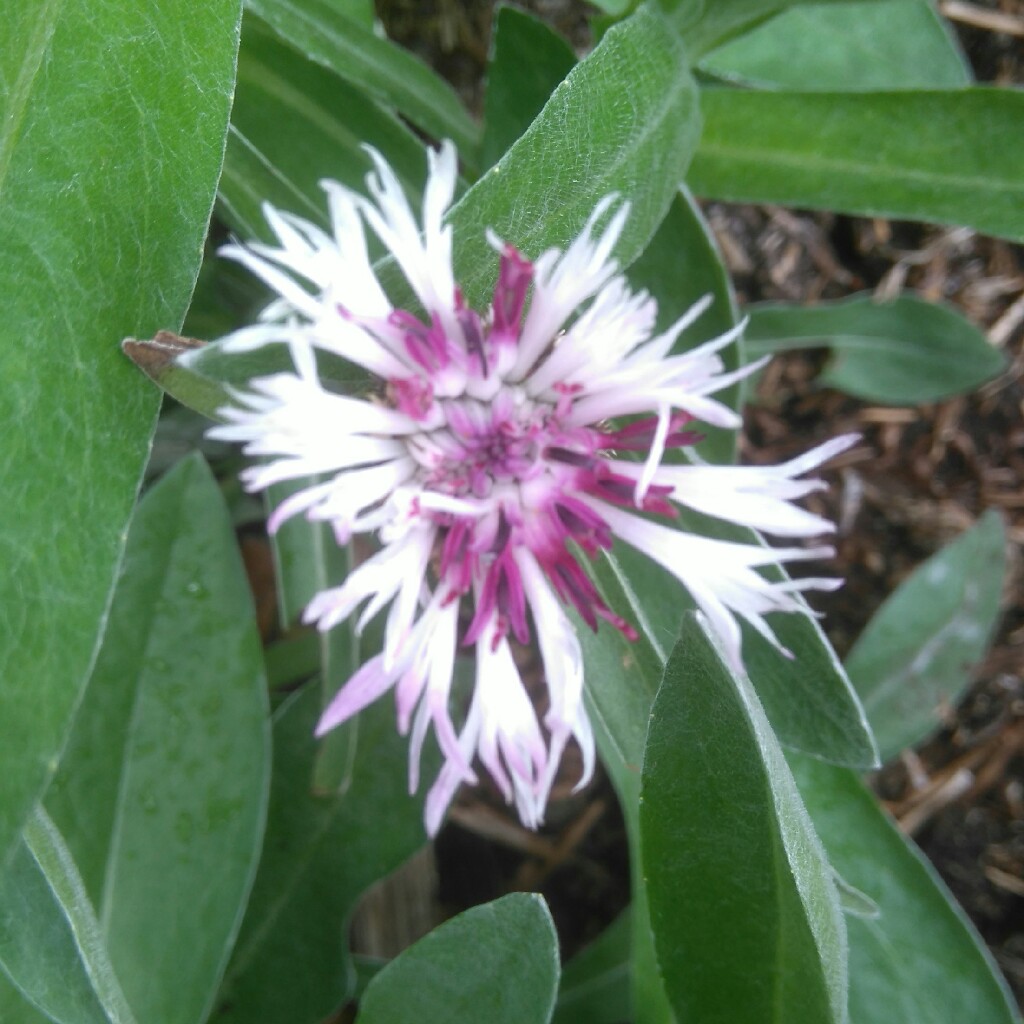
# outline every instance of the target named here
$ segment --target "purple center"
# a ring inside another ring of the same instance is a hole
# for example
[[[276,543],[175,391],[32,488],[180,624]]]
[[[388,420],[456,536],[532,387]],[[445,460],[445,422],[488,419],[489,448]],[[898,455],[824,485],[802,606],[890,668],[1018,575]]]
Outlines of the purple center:
[[[436,570],[452,599],[474,590],[477,608],[463,639],[469,645],[490,629],[494,647],[508,634],[528,642],[527,607],[519,559],[525,551],[537,561],[556,593],[575,608],[593,629],[602,617],[635,640],[634,628],[608,608],[573,551],[592,557],[612,546],[612,532],[587,498],[668,516],[676,514],[667,498],[670,488],[650,487],[638,505],[635,480],[616,472],[605,456],[612,451],[642,451],[650,447],[659,421],[651,415],[614,430],[606,424],[584,427],[566,425],[580,387],[558,384],[550,400],[531,399],[520,384],[503,379],[503,368],[514,363],[533,265],[511,247],[505,246],[488,323],[458,302],[457,316],[448,329],[462,333],[457,344],[449,339],[436,316],[428,327],[410,313],[398,310],[389,321],[403,332],[407,351],[422,373],[389,382],[388,396],[395,407],[424,425],[423,431],[408,438],[409,450],[421,467],[420,480],[425,490],[470,502],[473,512],[424,511],[439,528]],[[694,444],[700,436],[682,429],[690,417],[678,412],[670,420],[666,448]],[[454,367],[465,384],[462,394],[452,395],[447,371]]]

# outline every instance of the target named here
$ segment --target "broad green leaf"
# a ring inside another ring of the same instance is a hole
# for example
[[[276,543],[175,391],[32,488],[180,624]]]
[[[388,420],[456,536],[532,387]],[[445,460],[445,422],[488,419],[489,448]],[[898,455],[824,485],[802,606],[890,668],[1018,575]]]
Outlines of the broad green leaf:
[[[470,909],[434,930],[392,961],[367,986],[356,1024],[420,1024],[424,1021],[443,1021],[447,1024],[477,1024],[484,1016],[489,1024],[546,1024],[552,1016],[558,981],[558,940],[545,902],[538,894],[514,893],[493,902]]]
[[[697,142],[699,123],[695,85],[685,66],[682,45],[660,14],[645,8],[609,30],[599,46],[565,78],[529,129],[498,163],[488,171],[454,208],[449,219],[454,227],[456,276],[470,305],[482,309],[489,300],[499,264],[485,236],[488,227],[533,259],[550,246],[564,247],[575,238],[598,202],[612,192],[632,202],[630,218],[615,255],[627,267],[642,251],[673,200]]]
[[[99,923],[66,844],[41,807],[30,820],[7,870],[0,879],[0,965],[26,997],[59,1024],[136,1024],[108,958]]]
[[[851,1024],[963,1024],[967,1021],[1008,1024],[1019,1021],[1010,996],[980,938],[923,855],[890,824],[871,794],[853,772],[794,754],[789,760],[803,798],[834,866],[844,880],[872,899],[880,911],[876,918],[851,917],[847,919],[850,949],[849,1017]]]
[[[747,350],[751,356],[786,350],[828,346],[834,353],[818,381],[866,400],[896,404],[918,404],[969,391],[1003,371],[1006,358],[988,342],[984,334],[956,310],[906,294],[889,303],[878,303],[868,295],[862,295],[808,307],[771,303],[758,304],[748,308]]]
[[[111,959],[131,1007],[140,1021],[195,1024],[208,1012],[235,937],[255,869],[263,829],[269,761],[266,687],[251,597],[227,510],[209,470],[197,455],[184,460],[145,495],[133,522],[105,638],[65,755],[46,801],[71,850],[100,920]]]
[[[553,1024],[621,1024],[630,1018],[630,995],[631,915],[628,908],[590,944],[574,956],[563,968]]]
[[[917,568],[881,606],[855,644],[845,663],[851,679],[863,701],[885,761],[922,741],[940,725],[942,710],[957,702],[971,681],[970,669],[983,657],[998,617],[1001,593],[1006,570],[1005,531],[999,513],[992,510],[968,531]]]
[[[219,198],[224,218],[247,239],[272,239],[260,208],[265,201],[329,229],[327,199],[318,182],[327,177],[364,192],[364,178],[373,165],[363,146],[372,145],[387,157],[409,194],[418,202],[426,166],[423,146],[401,122],[355,86],[278,40],[259,19],[246,15],[239,59],[238,83]]]
[[[846,1020],[846,933],[831,870],[778,744],[749,681],[732,676],[699,619],[688,614],[653,707],[643,769],[640,812],[641,846],[657,952],[667,992],[679,1019],[733,1024],[799,1021],[803,1024]]]
[[[437,140],[452,138],[464,159],[472,162],[479,142],[478,129],[451,87],[417,57],[376,34],[373,30],[351,20],[325,0],[248,0],[247,7],[264,19],[282,37],[311,59],[330,69],[353,85],[386,105],[394,108],[412,123]]]
[[[218,257],[214,244],[208,240],[192,300],[182,328],[182,334],[199,339],[209,340],[223,336],[242,324],[251,321],[266,302],[266,287],[251,272],[234,261]]]
[[[858,214],[961,224],[983,232],[1018,241],[1024,240],[1024,179],[1019,171],[1024,158],[1024,90],[976,87],[966,89],[865,93],[818,93],[764,92],[718,88],[703,89],[701,102],[706,124],[688,182],[697,195],[718,199],[786,204]]]
[[[347,922],[361,893],[423,845],[422,796],[409,797],[403,769],[407,742],[396,733],[393,703],[380,701],[359,715],[359,741],[347,791],[318,796],[311,790],[316,748],[312,735],[322,705],[319,686],[309,685],[279,708],[274,717],[274,763],[269,814],[263,856],[238,940],[212,1020],[217,1024],[317,1024],[350,996],[354,983],[347,942]],[[437,758],[424,756],[423,779],[431,780]]]
[[[0,459],[0,489],[13,510],[0,529],[0,630],[4,637],[0,664],[0,863],[52,772],[95,652],[155,421],[158,395],[123,358],[116,344],[127,333],[151,335],[159,328],[180,325],[193,286],[223,153],[237,42],[238,0],[217,0],[199,5],[177,0],[157,5],[98,5],[87,0],[13,0],[5,5],[0,55],[0,290],[5,300],[0,340],[0,422],[11,425]]]
[[[490,168],[519,137],[523,135],[556,88],[576,64],[576,56],[568,42],[540,20],[514,7],[500,6],[497,11],[492,36],[492,48],[488,71],[481,159],[482,168]]]
[[[864,0],[851,2],[797,6],[703,58],[701,69],[745,84],[796,89],[854,91],[887,89],[954,88],[971,84],[970,70],[947,24],[927,0]]]
[[[6,1024],[53,1024],[53,1018],[39,1010],[24,997],[6,975],[0,972],[0,1019]]]

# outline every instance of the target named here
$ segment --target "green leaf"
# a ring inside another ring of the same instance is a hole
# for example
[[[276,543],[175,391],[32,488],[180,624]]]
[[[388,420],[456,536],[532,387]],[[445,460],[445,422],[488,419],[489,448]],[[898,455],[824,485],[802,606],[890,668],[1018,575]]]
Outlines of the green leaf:
[[[997,620],[1006,565],[1006,534],[999,513],[992,509],[972,528],[918,567],[890,596],[872,618],[846,660],[851,680],[862,698],[885,761],[926,739],[940,724],[942,710],[957,702],[971,681],[971,668],[983,657]]]
[[[53,1024],[53,1018],[39,1010],[24,997],[10,980],[0,970],[0,1019],[6,1024]]]
[[[576,64],[576,56],[568,42],[537,18],[514,7],[500,6],[497,11],[492,36],[492,50],[488,70],[481,163],[484,168],[490,168],[529,127],[556,88]]]
[[[682,45],[663,18],[645,7],[608,31],[600,45],[566,77],[536,120],[499,163],[489,170],[453,209],[450,218],[456,235],[455,273],[470,306],[484,308],[496,280],[498,262],[484,234],[489,227],[533,259],[550,246],[564,247],[576,237],[599,200],[614,192],[632,202],[631,216],[615,253],[624,267],[639,255],[669,208],[697,143],[699,124],[695,85],[685,66]]]
[[[782,744],[846,766],[868,768],[877,766],[877,752],[862,706],[817,620],[809,614],[771,614],[769,621],[780,643],[794,654],[793,662],[785,658],[749,625],[741,622],[744,666]],[[643,631],[650,643],[625,656],[647,663],[650,702],[684,611],[696,606],[675,579],[636,550],[620,545],[598,565],[597,575],[612,606]],[[677,523],[681,529],[711,538],[744,543],[759,543],[752,531],[682,509]],[[643,717],[634,720],[632,749],[634,758],[642,747]],[[774,566],[768,574],[782,580],[785,571]]]
[[[723,77],[754,85],[797,89],[851,91],[891,89],[956,88],[972,83],[968,66],[948,26],[927,0],[873,0],[866,2],[819,4],[795,7],[703,58],[700,69]]]
[[[752,29],[790,7],[797,6],[806,0],[729,0],[723,3],[710,0],[658,0],[659,4],[666,12],[685,41],[692,60],[696,61],[709,51]]]
[[[315,795],[312,786],[316,747],[312,734],[321,709],[320,687],[312,684],[286,702],[274,715],[274,760],[270,805],[263,857],[239,937],[212,1020],[217,1024],[317,1024],[348,998],[355,984],[346,941],[346,923],[363,890],[417,850],[424,842],[421,798],[408,796],[403,766],[407,743],[396,733],[393,704],[381,700],[358,716],[359,741],[347,792]],[[423,778],[430,779],[437,758],[424,756]]]
[[[374,5],[372,0],[326,0],[326,2],[350,20],[355,21],[369,29],[373,29],[376,19]]]
[[[414,55],[375,34],[371,29],[351,20],[325,0],[248,0],[247,7],[264,19],[282,37],[306,55],[386,105],[394,108],[412,123],[436,139],[452,138],[464,159],[472,162],[479,142],[478,129],[449,85]]]
[[[595,0],[594,6],[603,11],[606,15],[614,17],[620,17],[626,13],[633,7],[635,7],[638,0]]]
[[[326,198],[318,182],[329,177],[361,192],[372,162],[362,147],[369,143],[387,157],[409,194],[417,200],[427,171],[423,146],[399,120],[355,86],[308,59],[276,38],[262,21],[246,15],[239,61],[238,85],[220,194],[223,217],[247,239],[273,240],[260,209],[264,201],[330,229]]]
[[[808,809],[833,864],[844,880],[866,894],[880,909],[877,918],[849,917],[850,969],[849,1015],[851,1024],[962,1024],[966,1021],[983,1021],[987,1024],[1010,1024],[1019,1020],[1010,995],[982,941],[921,853],[889,822],[871,794],[853,772],[794,754],[789,761]]]
[[[582,621],[573,615],[583,654],[586,684],[585,693],[587,711],[593,723],[598,752],[614,786],[625,819],[629,841],[632,896],[629,977],[630,1019],[637,1024],[662,1024],[669,1021],[671,1015],[655,958],[646,883],[640,852],[640,772],[646,728],[663,663],[645,628],[632,646],[607,627],[592,634]],[[621,613],[624,605],[612,604]]]
[[[309,521],[303,517],[295,517],[283,523],[271,539],[277,582],[279,612],[282,624],[286,627],[299,620],[303,609],[316,594],[341,584],[349,573],[353,558],[351,547],[339,546],[330,523]],[[353,623],[345,622],[324,633],[316,633],[319,650],[318,664],[322,693],[322,707],[326,708],[341,687],[359,667],[361,645]],[[333,730],[320,742],[313,777],[314,790],[319,792],[344,791],[349,785],[358,738],[358,720],[353,720]],[[322,478],[309,477],[271,487],[265,495],[268,512],[291,494],[320,482]]]
[[[953,308],[924,301],[908,294],[887,303],[875,302],[870,295],[861,295],[808,307],[771,303],[758,304],[748,308],[750,320],[746,334],[747,350],[751,356],[793,349],[829,346],[834,354],[819,381],[869,401],[911,405],[927,402],[970,391],[1000,373],[1005,365],[1005,356],[988,342],[984,334]]]
[[[679,1019],[733,1024],[800,1021],[805,1024],[846,1020],[846,934],[831,869],[759,701],[746,679],[732,676],[700,620],[688,614],[653,707],[644,762],[640,812],[641,846],[657,952],[667,991]]]
[[[25,996],[59,1024],[136,1024],[108,958],[99,923],[66,845],[47,814],[40,807],[26,826],[22,841],[0,883],[0,965]]]
[[[393,960],[367,986],[356,1024],[420,1024],[424,1021],[443,1021],[447,1024],[478,1024],[483,1013],[489,1024],[545,1024],[551,1019],[558,981],[558,940],[544,899],[536,894],[514,893],[493,902],[473,908],[440,926]]]
[[[0,461],[0,489],[16,512],[0,528],[0,619],[5,640],[0,658],[0,863],[4,859],[53,769],[95,651],[153,430],[158,397],[120,355],[116,344],[126,333],[152,335],[158,328],[180,324],[194,283],[223,150],[237,42],[238,0],[97,6],[89,0],[14,0],[5,5],[0,64],[0,291],[5,297],[0,343],[0,422],[23,426],[9,432]]]
[[[620,1024],[630,1018],[630,964],[632,921],[628,908],[590,944],[572,958],[563,969],[553,1024]]]
[[[578,233],[598,201],[612,191],[633,199],[633,212],[617,254],[624,265],[636,258],[671,204],[696,141],[698,121],[693,80],[680,67],[680,46],[657,15],[644,11],[609,32],[601,47],[571,73],[528,131],[493,170],[461,199],[450,215],[456,234],[456,275],[469,302],[483,309],[496,278],[498,261],[486,240],[486,227],[492,227],[518,247],[535,256],[552,245],[566,246]],[[223,356],[211,345],[175,363],[173,347],[144,343],[132,357],[147,362],[147,372],[179,400],[209,415],[226,403],[227,392],[209,381],[237,385],[258,374],[278,371],[290,365],[284,346],[271,346],[246,356]],[[233,171],[232,145],[222,191],[233,218],[259,190],[247,184],[246,170]],[[262,151],[278,153],[277,124],[282,114],[263,124],[257,164],[273,167],[287,158],[287,146],[272,158]],[[348,390],[362,382],[358,374],[327,362],[325,375]],[[588,145],[581,146],[568,139],[561,126],[572,119]],[[236,223],[244,229],[249,217],[241,215]],[[261,104],[254,99],[246,106],[258,110]]]
[[[126,338],[122,347],[131,360],[157,384],[179,402],[213,420],[221,419],[219,410],[236,403],[231,389],[244,389],[256,377],[295,371],[287,344],[270,344],[245,353],[228,353],[217,343],[208,344],[164,331],[147,341]],[[349,393],[366,382],[347,362],[328,353],[317,352],[320,378],[326,385]]]
[[[1024,240],[1024,180],[1019,171],[1024,158],[1024,136],[1019,129],[1024,117],[1024,90],[975,87],[968,89],[866,93],[820,93],[760,92],[719,88],[703,89],[701,103],[707,124],[688,180],[695,193],[708,198],[787,204],[864,215],[914,219],[966,225],[980,231],[1018,241]]]
[[[268,769],[267,700],[260,645],[249,588],[226,507],[205,463],[197,455],[182,462],[147,493],[134,519],[104,641],[66,752],[46,803],[64,835],[100,917],[111,960],[138,1020],[193,1024],[207,1014],[237,931],[255,869],[264,822]]]
[[[730,278],[711,231],[692,195],[684,186],[679,191],[649,244],[629,269],[628,276],[633,289],[646,289],[658,302],[657,330],[666,330],[697,301],[708,294],[712,297],[712,305],[698,320],[681,334],[673,351],[685,351],[728,331],[737,323],[739,318]],[[702,427],[705,438],[699,445],[700,457],[713,462],[732,462],[735,456],[736,432]],[[736,369],[741,363],[741,346],[738,341],[720,353],[727,369]],[[735,410],[739,404],[740,384],[716,392],[716,398]]]
[[[641,763],[650,708],[684,610],[692,606],[676,580],[638,553],[620,544],[611,555],[597,563],[595,573],[610,605],[640,629],[641,638],[631,645],[607,627],[595,635],[578,622],[585,666],[588,704],[603,760],[616,787],[633,844],[634,887],[632,989],[635,1021],[662,1021],[667,1010],[654,963],[643,878],[639,866],[636,814]],[[876,757],[863,712],[835,656],[814,620],[799,615],[776,617],[773,625],[797,656],[803,670],[794,676],[788,663],[750,629],[744,634],[745,653],[756,685],[784,741],[855,765],[874,765]],[[649,288],[660,302],[659,317],[666,324],[708,291],[716,298],[714,304],[684,337],[682,345],[692,345],[728,327],[734,315],[731,293],[720,260],[690,197],[684,191],[678,196],[645,255],[630,267],[631,284]],[[683,527],[750,543],[753,534],[699,517],[683,515]],[[722,459],[729,453],[729,438],[722,434],[700,448],[701,454]]]
[[[618,636],[606,630],[595,638],[580,622],[590,701],[593,707],[599,746],[625,812],[633,853],[634,894],[631,978],[633,1011],[637,1022],[662,1021],[668,1010],[657,973],[648,922],[645,889],[639,866],[637,807],[640,764],[648,715],[664,665],[664,654],[655,643],[660,627],[667,623],[667,644],[676,636],[682,611],[680,586],[645,559],[635,557],[626,571],[621,562],[633,553],[620,547],[606,565],[600,565],[596,573],[617,596],[612,605],[641,627],[643,634],[637,645],[623,645]],[[714,296],[713,306],[680,338],[677,348],[691,347],[729,328],[735,321],[735,307],[727,275],[710,233],[690,195],[681,189],[645,252],[630,266],[629,279],[634,288],[646,288],[659,301],[658,327],[666,328],[705,293]],[[700,450],[709,459],[728,459],[735,441],[728,433],[713,431]],[[635,602],[632,579],[621,585],[616,580],[634,575],[644,600]],[[739,356],[737,345],[724,352],[725,361],[738,366]],[[655,605],[666,614],[656,628],[648,614]],[[636,685],[642,672],[645,685]]]

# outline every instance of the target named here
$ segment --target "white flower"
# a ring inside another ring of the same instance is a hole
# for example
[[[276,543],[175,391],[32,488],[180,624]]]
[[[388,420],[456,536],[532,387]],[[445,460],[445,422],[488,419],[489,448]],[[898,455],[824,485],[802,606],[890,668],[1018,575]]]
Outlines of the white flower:
[[[317,733],[332,729],[393,688],[400,731],[410,734],[410,789],[418,786],[420,751],[431,728],[445,761],[426,801],[426,829],[435,834],[458,784],[474,780],[477,758],[529,827],[540,824],[561,753],[572,737],[583,750],[583,785],[594,770],[594,741],[583,703],[583,668],[579,641],[562,605],[573,607],[592,629],[602,618],[633,639],[634,629],[607,607],[578,558],[608,550],[617,536],[677,576],[721,636],[734,666],[741,669],[739,616],[774,641],[765,612],[799,610],[796,590],[831,587],[835,581],[770,582],[756,570],[779,561],[826,557],[832,549],[729,543],[684,533],[649,517],[673,518],[677,504],[783,537],[805,537],[831,531],[831,524],[790,504],[822,484],[795,479],[851,445],[854,437],[841,437],[775,469],[661,464],[665,450],[692,447],[701,437],[688,428],[694,419],[728,429],[739,426],[737,414],[711,396],[757,366],[727,373],[718,353],[740,335],[738,327],[692,351],[672,355],[675,340],[709,304],[702,300],[665,333],[654,334],[656,303],[646,292],[632,293],[611,255],[627,217],[627,205],[603,200],[567,251],[549,250],[532,261],[491,234],[499,273],[490,310],[466,309],[452,273],[452,230],[442,222],[456,182],[456,152],[449,143],[432,153],[421,222],[417,221],[390,167],[374,152],[368,200],[326,181],[333,234],[267,206],[265,213],[280,245],[227,246],[226,252],[256,273],[279,294],[260,322],[225,339],[228,352],[283,341],[290,345],[295,371],[255,380],[210,435],[245,443],[245,452],[262,459],[242,476],[250,490],[314,474],[327,478],[285,499],[270,518],[271,531],[295,514],[330,523],[341,544],[357,533],[376,533],[380,548],[339,586],[316,595],[304,613],[324,631],[358,613],[357,629],[385,611],[384,647],[351,677],[324,713]],[[327,391],[317,374],[314,349],[335,353],[383,379],[381,398],[356,398]],[[392,307],[366,255],[364,223],[383,241],[416,294],[423,316]],[[550,706],[540,723],[516,667],[509,638],[526,644],[535,633],[544,666]],[[476,682],[464,721],[455,722],[450,691],[456,654],[475,647]]]

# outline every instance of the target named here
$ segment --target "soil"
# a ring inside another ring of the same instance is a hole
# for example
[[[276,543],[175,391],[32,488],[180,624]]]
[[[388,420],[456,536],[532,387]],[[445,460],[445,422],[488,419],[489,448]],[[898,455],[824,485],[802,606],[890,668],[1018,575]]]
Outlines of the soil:
[[[848,581],[842,591],[815,599],[833,644],[846,653],[873,612],[911,570],[994,506],[1002,511],[1012,545],[1001,621],[987,657],[974,670],[975,683],[959,707],[948,709],[942,730],[917,750],[906,751],[871,780],[882,800],[906,832],[917,840],[979,929],[1020,1000],[1024,1001],[1024,617],[1019,546],[1024,538],[1024,254],[1018,247],[961,229],[762,207],[710,203],[705,211],[729,264],[741,304],[774,298],[805,303],[866,290],[889,296],[903,287],[957,305],[1008,356],[1007,372],[972,395],[917,408],[872,406],[815,384],[825,354],[812,351],[776,358],[763,375],[755,403],[747,410],[742,449],[744,461],[774,463],[840,432],[859,431],[864,441],[829,474],[833,486],[820,509],[841,523],[836,571]],[[579,767],[568,755],[540,834],[524,831],[496,793],[483,788],[461,792],[436,845],[368,899],[353,929],[358,949],[391,956],[437,921],[474,904],[520,889],[541,890],[551,907],[567,957],[596,935],[628,903],[629,889],[625,830],[611,787],[602,775],[578,795],[570,792]],[[456,85],[472,110],[480,110],[492,11],[488,2],[387,0],[379,9],[390,37],[418,53]],[[980,81],[1024,83],[1022,39],[959,21],[953,24]],[[540,0],[526,5],[567,36],[581,52],[588,46],[588,8],[568,0]],[[1024,1],[992,2],[972,6],[974,12],[999,12],[1024,27]]]

